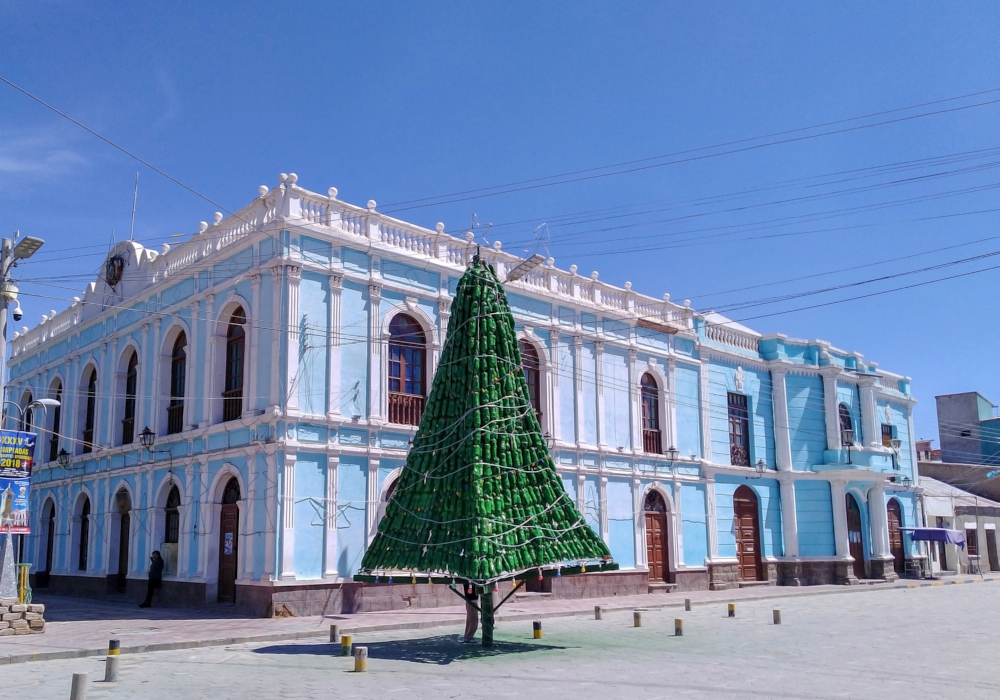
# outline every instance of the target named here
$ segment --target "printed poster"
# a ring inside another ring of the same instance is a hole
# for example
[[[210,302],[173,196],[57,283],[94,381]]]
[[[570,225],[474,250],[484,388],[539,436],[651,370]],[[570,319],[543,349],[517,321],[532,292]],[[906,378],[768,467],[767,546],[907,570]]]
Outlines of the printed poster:
[[[0,430],[0,531],[18,534],[30,534],[29,517],[30,482],[35,446],[37,437],[35,433],[7,430]]]

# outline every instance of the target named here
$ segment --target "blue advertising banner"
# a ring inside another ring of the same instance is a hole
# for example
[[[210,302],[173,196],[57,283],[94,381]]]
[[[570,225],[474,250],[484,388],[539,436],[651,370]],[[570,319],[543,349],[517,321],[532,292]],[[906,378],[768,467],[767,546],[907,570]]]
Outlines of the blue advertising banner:
[[[0,430],[0,532],[8,532],[18,534],[30,534],[29,513],[30,480],[37,434],[33,433],[7,430]]]

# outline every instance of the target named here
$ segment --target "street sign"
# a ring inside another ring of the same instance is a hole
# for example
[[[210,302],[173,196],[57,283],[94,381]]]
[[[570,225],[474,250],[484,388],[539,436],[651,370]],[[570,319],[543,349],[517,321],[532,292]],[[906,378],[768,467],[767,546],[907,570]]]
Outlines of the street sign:
[[[33,433],[7,430],[0,430],[0,532],[19,534],[30,534],[29,513],[30,481],[37,435]]]

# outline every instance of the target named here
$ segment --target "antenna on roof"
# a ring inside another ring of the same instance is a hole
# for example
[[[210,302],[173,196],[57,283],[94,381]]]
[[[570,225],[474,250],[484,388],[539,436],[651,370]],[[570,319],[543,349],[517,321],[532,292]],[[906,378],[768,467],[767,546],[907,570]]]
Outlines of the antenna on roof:
[[[132,212],[131,219],[130,231],[130,235],[129,240],[134,242],[134,225],[136,206],[139,172],[136,173],[134,192]]]

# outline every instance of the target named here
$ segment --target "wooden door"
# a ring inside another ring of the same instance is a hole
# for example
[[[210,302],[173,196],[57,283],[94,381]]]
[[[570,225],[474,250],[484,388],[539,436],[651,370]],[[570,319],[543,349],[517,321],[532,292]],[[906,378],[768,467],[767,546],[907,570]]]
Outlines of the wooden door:
[[[846,499],[848,534],[850,555],[854,558],[853,569],[855,577],[862,579],[866,578],[864,565],[865,561],[862,530],[862,522],[860,508],[856,500],[852,494],[847,494]]]
[[[120,515],[119,543],[118,556],[118,569],[116,582],[118,592],[125,592],[127,584],[127,576],[129,564],[129,544],[130,516],[127,512]]]
[[[218,574],[218,601],[223,602],[235,602],[235,587],[237,571],[238,551],[238,506],[234,504],[222,505],[220,519],[219,569]]]
[[[757,496],[746,486],[742,486],[734,493],[734,525],[739,563],[739,579],[748,581],[762,580],[762,572],[760,552],[760,540]]]
[[[902,528],[902,517],[900,503],[895,499],[890,499],[887,505],[887,520],[890,552],[893,557],[893,564],[896,573],[901,576],[905,573],[905,560]]]
[[[989,566],[991,571],[996,571],[1000,570],[1000,563],[998,563],[998,557],[996,531],[991,529],[985,531]]]
[[[650,582],[667,582],[669,569],[667,545],[667,526],[665,512],[652,512],[646,511],[645,516],[647,555]]]

